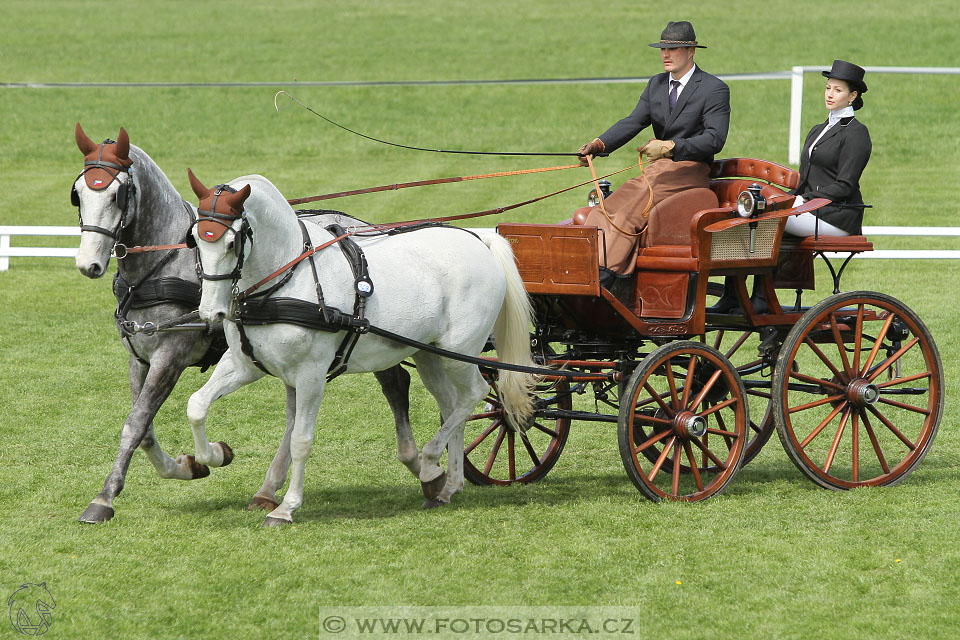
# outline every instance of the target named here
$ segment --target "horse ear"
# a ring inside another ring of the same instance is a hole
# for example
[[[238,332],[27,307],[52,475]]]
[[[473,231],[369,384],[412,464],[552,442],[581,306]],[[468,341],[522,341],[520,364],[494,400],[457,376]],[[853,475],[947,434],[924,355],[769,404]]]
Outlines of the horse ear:
[[[191,169],[188,168],[188,175],[191,187],[197,196],[201,200],[209,195],[210,190],[203,185],[196,177],[193,173]]]
[[[98,145],[85,134],[79,122],[77,122],[75,130],[75,137],[79,149],[85,156],[96,149]]]
[[[235,210],[242,210],[244,201],[248,198],[251,192],[251,188],[250,184],[248,184],[234,194],[231,193],[227,201],[229,205]]]
[[[119,159],[124,161],[129,160],[129,152],[130,146],[128,134],[122,126],[121,128],[117,140],[115,153]]]

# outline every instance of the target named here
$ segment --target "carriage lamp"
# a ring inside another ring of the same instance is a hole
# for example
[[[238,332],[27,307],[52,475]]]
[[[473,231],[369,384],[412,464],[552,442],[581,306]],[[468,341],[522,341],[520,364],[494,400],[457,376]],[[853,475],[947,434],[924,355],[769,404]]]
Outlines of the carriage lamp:
[[[598,182],[602,198],[605,199],[609,197],[611,193],[611,182],[605,179]],[[600,198],[597,193],[597,189],[595,188],[588,194],[588,206],[592,207],[597,206],[600,202]]]
[[[744,191],[739,194],[737,202],[737,213],[743,218],[753,218],[766,210],[766,201],[762,193],[762,188],[758,183],[753,183]],[[749,224],[750,232],[750,240],[749,253],[755,253],[755,246],[757,222],[752,222]]]
[[[758,183],[753,183],[744,191],[739,194],[737,202],[737,213],[743,218],[748,218],[753,217],[763,212],[766,208],[766,201],[762,193],[762,188]]]

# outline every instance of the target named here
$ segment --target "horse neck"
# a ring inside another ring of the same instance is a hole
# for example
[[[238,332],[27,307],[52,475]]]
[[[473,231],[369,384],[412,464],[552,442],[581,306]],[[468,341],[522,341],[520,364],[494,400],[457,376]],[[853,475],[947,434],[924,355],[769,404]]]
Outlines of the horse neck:
[[[245,261],[240,280],[240,286],[252,284],[291,261],[303,252],[303,236],[295,213],[280,194],[270,192],[254,184],[252,194],[245,203],[246,217],[251,229],[253,238],[252,246],[247,238]]]
[[[121,234],[121,242],[129,247],[176,244],[183,240],[192,221],[192,217],[185,207],[179,193],[167,177],[147,154],[131,144],[130,156],[133,161],[130,176],[137,190],[127,213],[126,227]],[[129,282],[135,281],[144,274],[151,272],[160,261],[166,258],[167,251],[156,251],[130,255],[117,263],[122,276]],[[176,275],[185,279],[194,279],[194,259],[189,251],[179,251],[176,255],[165,262],[161,271],[166,275]],[[153,278],[160,274],[152,273]]]

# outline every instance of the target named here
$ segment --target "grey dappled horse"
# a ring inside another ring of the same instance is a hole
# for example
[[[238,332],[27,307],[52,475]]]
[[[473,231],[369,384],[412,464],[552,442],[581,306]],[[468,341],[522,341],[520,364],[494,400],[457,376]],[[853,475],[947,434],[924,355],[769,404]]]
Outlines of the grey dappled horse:
[[[167,177],[144,151],[129,143],[128,135],[122,127],[116,142],[94,143],[77,123],[75,134],[77,144],[85,158],[84,170],[73,184],[72,203],[79,208],[82,231],[76,263],[81,273],[90,278],[103,277],[115,246],[131,247],[179,244],[196,216],[195,208],[185,203]],[[132,408],[124,424],[118,454],[99,494],[79,517],[82,522],[99,523],[114,517],[113,499],[121,492],[134,449],[141,447],[161,477],[189,480],[209,475],[209,466],[224,466],[232,460],[233,453],[225,443],[197,442],[197,451],[204,451],[200,459],[185,454],[173,459],[158,445],[153,428],[154,417],[187,366],[215,362],[223,350],[210,348],[223,329],[211,331],[161,332],[120,335],[129,353],[129,374]],[[197,308],[200,290],[195,251],[166,249],[154,251],[130,252],[118,262],[118,274],[114,286],[122,318],[140,325],[172,321]],[[275,493],[284,482],[289,464],[289,437],[295,393],[287,387],[288,429],[260,489],[250,505],[270,510],[277,506]],[[408,405],[409,374],[399,366],[376,374],[394,414],[398,433],[409,434]],[[333,216],[338,220],[357,221],[343,216]]]

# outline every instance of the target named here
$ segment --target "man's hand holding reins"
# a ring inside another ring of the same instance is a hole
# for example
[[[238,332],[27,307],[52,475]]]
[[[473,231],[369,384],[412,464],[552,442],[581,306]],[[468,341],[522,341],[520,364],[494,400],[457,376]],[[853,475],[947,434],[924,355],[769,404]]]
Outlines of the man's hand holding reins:
[[[603,141],[596,137],[595,139],[581,146],[578,152],[580,165],[585,167],[589,165],[585,156],[596,156],[596,155],[604,152],[605,148]]]
[[[675,144],[672,140],[665,140],[651,139],[644,145],[637,150],[642,154],[647,157],[650,162],[664,158],[670,158]]]

